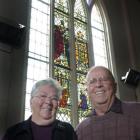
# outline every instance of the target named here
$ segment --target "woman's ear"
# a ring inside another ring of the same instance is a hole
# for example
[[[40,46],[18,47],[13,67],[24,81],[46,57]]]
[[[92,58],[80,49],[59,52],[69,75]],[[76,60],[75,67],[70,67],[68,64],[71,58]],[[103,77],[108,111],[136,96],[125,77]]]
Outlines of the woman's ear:
[[[30,105],[31,111],[32,113],[32,103],[33,101],[31,96],[30,101]]]
[[[31,107],[33,100],[32,102],[32,98],[30,98],[30,105]]]

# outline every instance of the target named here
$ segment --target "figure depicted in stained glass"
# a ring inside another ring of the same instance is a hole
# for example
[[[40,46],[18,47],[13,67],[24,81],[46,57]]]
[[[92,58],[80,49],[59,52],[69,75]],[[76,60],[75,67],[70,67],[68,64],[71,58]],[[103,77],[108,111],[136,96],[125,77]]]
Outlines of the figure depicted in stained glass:
[[[62,19],[60,22],[60,25],[55,25],[55,45],[54,50],[55,48],[54,58],[58,60],[57,61],[57,63],[59,59],[64,59],[64,57],[66,57],[68,65],[69,67],[70,63],[69,49],[69,45],[68,38],[69,38],[68,33],[68,27],[67,29],[64,25],[64,21]],[[62,57],[58,59],[57,58],[61,56]]]
[[[83,110],[84,110],[88,109],[87,100],[87,98],[85,94],[81,93],[80,96],[80,102],[79,107]]]
[[[55,41],[54,44],[55,42],[54,49],[54,59],[57,59],[64,51],[64,47],[63,34],[61,30],[60,26],[55,26],[55,30],[54,37]]]
[[[59,102],[59,107],[61,107],[65,108],[68,104],[69,93],[68,92],[66,88],[64,88],[62,92],[62,96]]]

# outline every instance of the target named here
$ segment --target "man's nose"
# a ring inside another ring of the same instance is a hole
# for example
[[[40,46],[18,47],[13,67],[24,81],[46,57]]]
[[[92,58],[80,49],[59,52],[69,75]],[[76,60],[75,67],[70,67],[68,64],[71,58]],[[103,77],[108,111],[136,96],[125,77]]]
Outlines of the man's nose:
[[[102,87],[103,84],[101,79],[97,79],[96,84],[97,87]]]

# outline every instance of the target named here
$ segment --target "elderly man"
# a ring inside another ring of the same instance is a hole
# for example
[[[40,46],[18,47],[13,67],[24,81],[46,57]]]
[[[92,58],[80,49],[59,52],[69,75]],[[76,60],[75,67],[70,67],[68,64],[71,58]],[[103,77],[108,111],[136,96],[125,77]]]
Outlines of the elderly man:
[[[57,111],[59,98],[62,90],[58,82],[51,78],[47,78],[49,79],[38,81],[33,87],[31,93],[31,98],[30,103],[32,112],[32,116],[27,120],[17,124],[11,127],[7,130],[3,140],[76,140],[76,135],[72,126],[66,122],[62,122],[56,119],[56,113]]]
[[[93,108],[92,113],[82,122],[77,126],[76,130],[78,138],[78,140],[130,140],[128,139],[135,140],[140,140],[140,103],[133,103],[123,102],[118,99],[115,94],[117,85],[113,76],[111,72],[106,68],[102,66],[95,66],[97,67],[92,67],[89,71],[86,78],[87,82],[87,92]]]

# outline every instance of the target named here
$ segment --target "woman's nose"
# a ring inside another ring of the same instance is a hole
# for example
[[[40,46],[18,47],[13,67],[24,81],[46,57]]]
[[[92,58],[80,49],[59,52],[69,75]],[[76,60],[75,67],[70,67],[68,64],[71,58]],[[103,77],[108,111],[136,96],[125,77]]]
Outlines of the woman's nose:
[[[52,99],[50,97],[46,97],[48,98],[45,98],[45,103],[51,104],[52,103]]]

